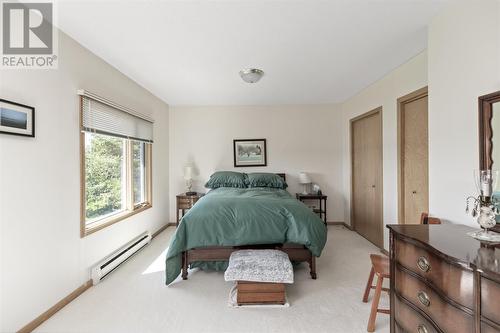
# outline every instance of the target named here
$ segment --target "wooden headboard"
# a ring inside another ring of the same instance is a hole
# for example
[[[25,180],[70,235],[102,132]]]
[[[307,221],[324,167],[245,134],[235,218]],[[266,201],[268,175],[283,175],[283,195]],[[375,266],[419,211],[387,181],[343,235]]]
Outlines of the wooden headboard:
[[[286,174],[284,173],[276,173],[276,175],[280,176],[285,182],[286,180]]]

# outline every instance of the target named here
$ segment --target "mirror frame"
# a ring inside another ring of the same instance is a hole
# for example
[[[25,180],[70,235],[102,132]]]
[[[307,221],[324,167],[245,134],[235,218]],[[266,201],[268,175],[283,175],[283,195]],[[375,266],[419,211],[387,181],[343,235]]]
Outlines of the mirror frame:
[[[478,98],[479,110],[479,168],[482,170],[491,169],[493,161],[492,160],[492,151],[493,147],[492,138],[492,127],[491,122],[493,114],[492,113],[492,107],[493,103],[500,102],[500,91],[498,91],[493,93],[481,96]]]

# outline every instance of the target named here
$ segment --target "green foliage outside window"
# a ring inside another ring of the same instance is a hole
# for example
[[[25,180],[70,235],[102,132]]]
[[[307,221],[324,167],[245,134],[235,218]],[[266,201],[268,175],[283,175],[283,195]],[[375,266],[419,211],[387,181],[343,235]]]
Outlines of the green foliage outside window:
[[[86,212],[86,219],[91,220],[124,208],[122,197],[122,169],[124,165],[124,139],[94,134],[86,133],[85,158],[85,178]]]

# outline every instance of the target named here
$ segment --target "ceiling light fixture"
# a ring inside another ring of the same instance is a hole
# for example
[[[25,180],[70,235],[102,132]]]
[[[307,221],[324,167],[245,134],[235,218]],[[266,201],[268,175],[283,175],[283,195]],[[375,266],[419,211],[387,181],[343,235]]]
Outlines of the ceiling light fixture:
[[[262,77],[264,75],[264,71],[254,68],[247,68],[249,69],[244,69],[239,72],[240,75],[243,80],[248,83],[255,83],[259,81]]]

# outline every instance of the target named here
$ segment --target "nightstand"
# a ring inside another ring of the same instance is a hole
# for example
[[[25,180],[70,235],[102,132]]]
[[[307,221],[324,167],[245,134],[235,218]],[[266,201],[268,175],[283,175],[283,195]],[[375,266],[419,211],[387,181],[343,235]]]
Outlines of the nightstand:
[[[318,200],[319,202],[319,208],[314,209],[313,211],[319,215],[323,220],[326,225],[327,221],[327,210],[326,205],[327,197],[326,195],[310,194],[296,193],[296,197],[299,201],[303,202],[307,200]]]
[[[176,227],[177,227],[179,223],[181,218],[184,216],[185,212],[191,208],[204,194],[205,193],[197,193],[194,195],[186,195],[186,193],[183,193],[176,196]]]

